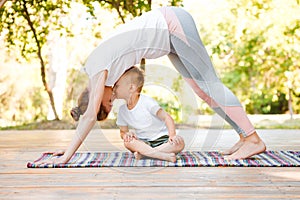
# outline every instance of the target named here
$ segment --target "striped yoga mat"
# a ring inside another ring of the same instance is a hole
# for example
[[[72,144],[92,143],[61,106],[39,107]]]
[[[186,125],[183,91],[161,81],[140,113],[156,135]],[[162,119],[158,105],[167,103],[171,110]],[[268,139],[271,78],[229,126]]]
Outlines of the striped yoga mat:
[[[175,163],[154,159],[144,158],[146,159],[136,160],[133,154],[129,152],[112,152],[80,153],[76,153],[67,164],[54,165],[50,164],[36,165],[35,162],[45,160],[51,158],[52,154],[44,154],[37,160],[33,162],[28,162],[27,167],[30,168],[59,168],[82,167],[153,167],[219,167],[223,166],[238,167],[300,167],[300,151],[267,151],[258,155],[256,155],[248,159],[234,160],[225,160],[223,156],[219,152],[213,151],[206,152],[190,151],[185,151],[177,154],[177,160]]]

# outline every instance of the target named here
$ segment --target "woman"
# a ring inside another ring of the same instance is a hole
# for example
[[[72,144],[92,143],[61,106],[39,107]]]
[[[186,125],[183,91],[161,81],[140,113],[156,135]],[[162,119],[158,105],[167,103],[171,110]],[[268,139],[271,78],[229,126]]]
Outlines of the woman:
[[[258,135],[248,118],[239,101],[236,97],[219,79],[216,74],[210,59],[200,38],[194,22],[190,14],[185,11],[181,8],[173,7],[165,7],[145,13],[141,16],[134,19],[125,25],[121,25],[112,36],[101,42],[88,58],[85,65],[85,70],[89,77],[89,100],[87,108],[79,121],[74,138],[62,157],[49,161],[55,163],[67,163],[79,147],[90,131],[97,119],[97,115],[99,110],[98,120],[101,120],[100,114],[110,112],[112,105],[112,88],[117,81],[126,70],[139,63],[142,58],[153,59],[166,55],[168,55],[172,63],[178,71],[189,84],[198,96],[205,101],[222,117],[233,127],[240,136],[240,140],[230,149],[224,154],[229,154],[228,159],[236,159],[247,158],[265,151],[266,148],[264,143]]]

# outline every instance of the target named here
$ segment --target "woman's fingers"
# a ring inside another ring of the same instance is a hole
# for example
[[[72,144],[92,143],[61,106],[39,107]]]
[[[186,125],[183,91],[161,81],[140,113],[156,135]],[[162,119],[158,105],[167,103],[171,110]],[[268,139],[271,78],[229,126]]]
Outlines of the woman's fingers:
[[[35,165],[47,165],[51,164],[49,165],[54,164],[52,165],[57,164],[65,164],[66,162],[66,158],[65,160],[64,156],[58,156],[60,157],[53,155],[51,157],[46,160],[35,162]]]
[[[54,164],[53,160],[51,158],[46,160],[35,162],[35,165],[43,165]]]
[[[65,151],[66,150],[58,150],[54,151],[48,151],[43,153],[46,154],[52,154],[52,156],[59,156],[64,155]]]
[[[66,150],[59,150],[55,152],[54,151],[53,156],[60,156],[64,155],[65,151]]]

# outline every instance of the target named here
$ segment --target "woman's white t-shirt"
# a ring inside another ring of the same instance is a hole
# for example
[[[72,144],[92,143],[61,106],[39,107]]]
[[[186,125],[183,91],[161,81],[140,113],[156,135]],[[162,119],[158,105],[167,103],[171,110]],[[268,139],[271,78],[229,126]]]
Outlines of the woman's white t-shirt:
[[[141,94],[139,99],[136,105],[133,109],[129,110],[126,104],[120,106],[119,110],[116,124],[119,126],[127,126],[134,129],[136,134],[138,138],[143,140],[152,141],[160,137],[168,134],[168,130],[164,122],[157,117],[156,115],[159,109],[162,109],[155,100],[150,97]]]
[[[111,36],[107,39],[103,40],[89,56],[85,64],[84,69],[90,78],[102,70],[108,70],[108,77],[106,82],[106,86],[113,86],[122,74],[129,68],[137,64],[139,64],[142,58],[149,59],[154,59],[166,55],[170,52],[170,46],[168,26],[162,12],[158,9],[142,14],[144,15],[135,18],[127,23],[119,26]]]

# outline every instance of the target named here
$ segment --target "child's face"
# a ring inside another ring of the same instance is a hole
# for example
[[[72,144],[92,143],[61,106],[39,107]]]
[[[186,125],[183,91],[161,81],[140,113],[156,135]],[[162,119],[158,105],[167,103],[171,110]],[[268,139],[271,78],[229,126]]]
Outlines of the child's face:
[[[125,76],[121,76],[121,77],[116,83],[113,88],[113,95],[114,95],[116,99],[127,99],[128,96],[130,91],[130,85],[131,85],[127,77]]]
[[[110,112],[112,108],[113,103],[112,105],[113,98],[112,100],[112,88],[110,87],[105,87],[104,93],[102,101],[102,105],[105,107],[105,111],[108,112]]]

